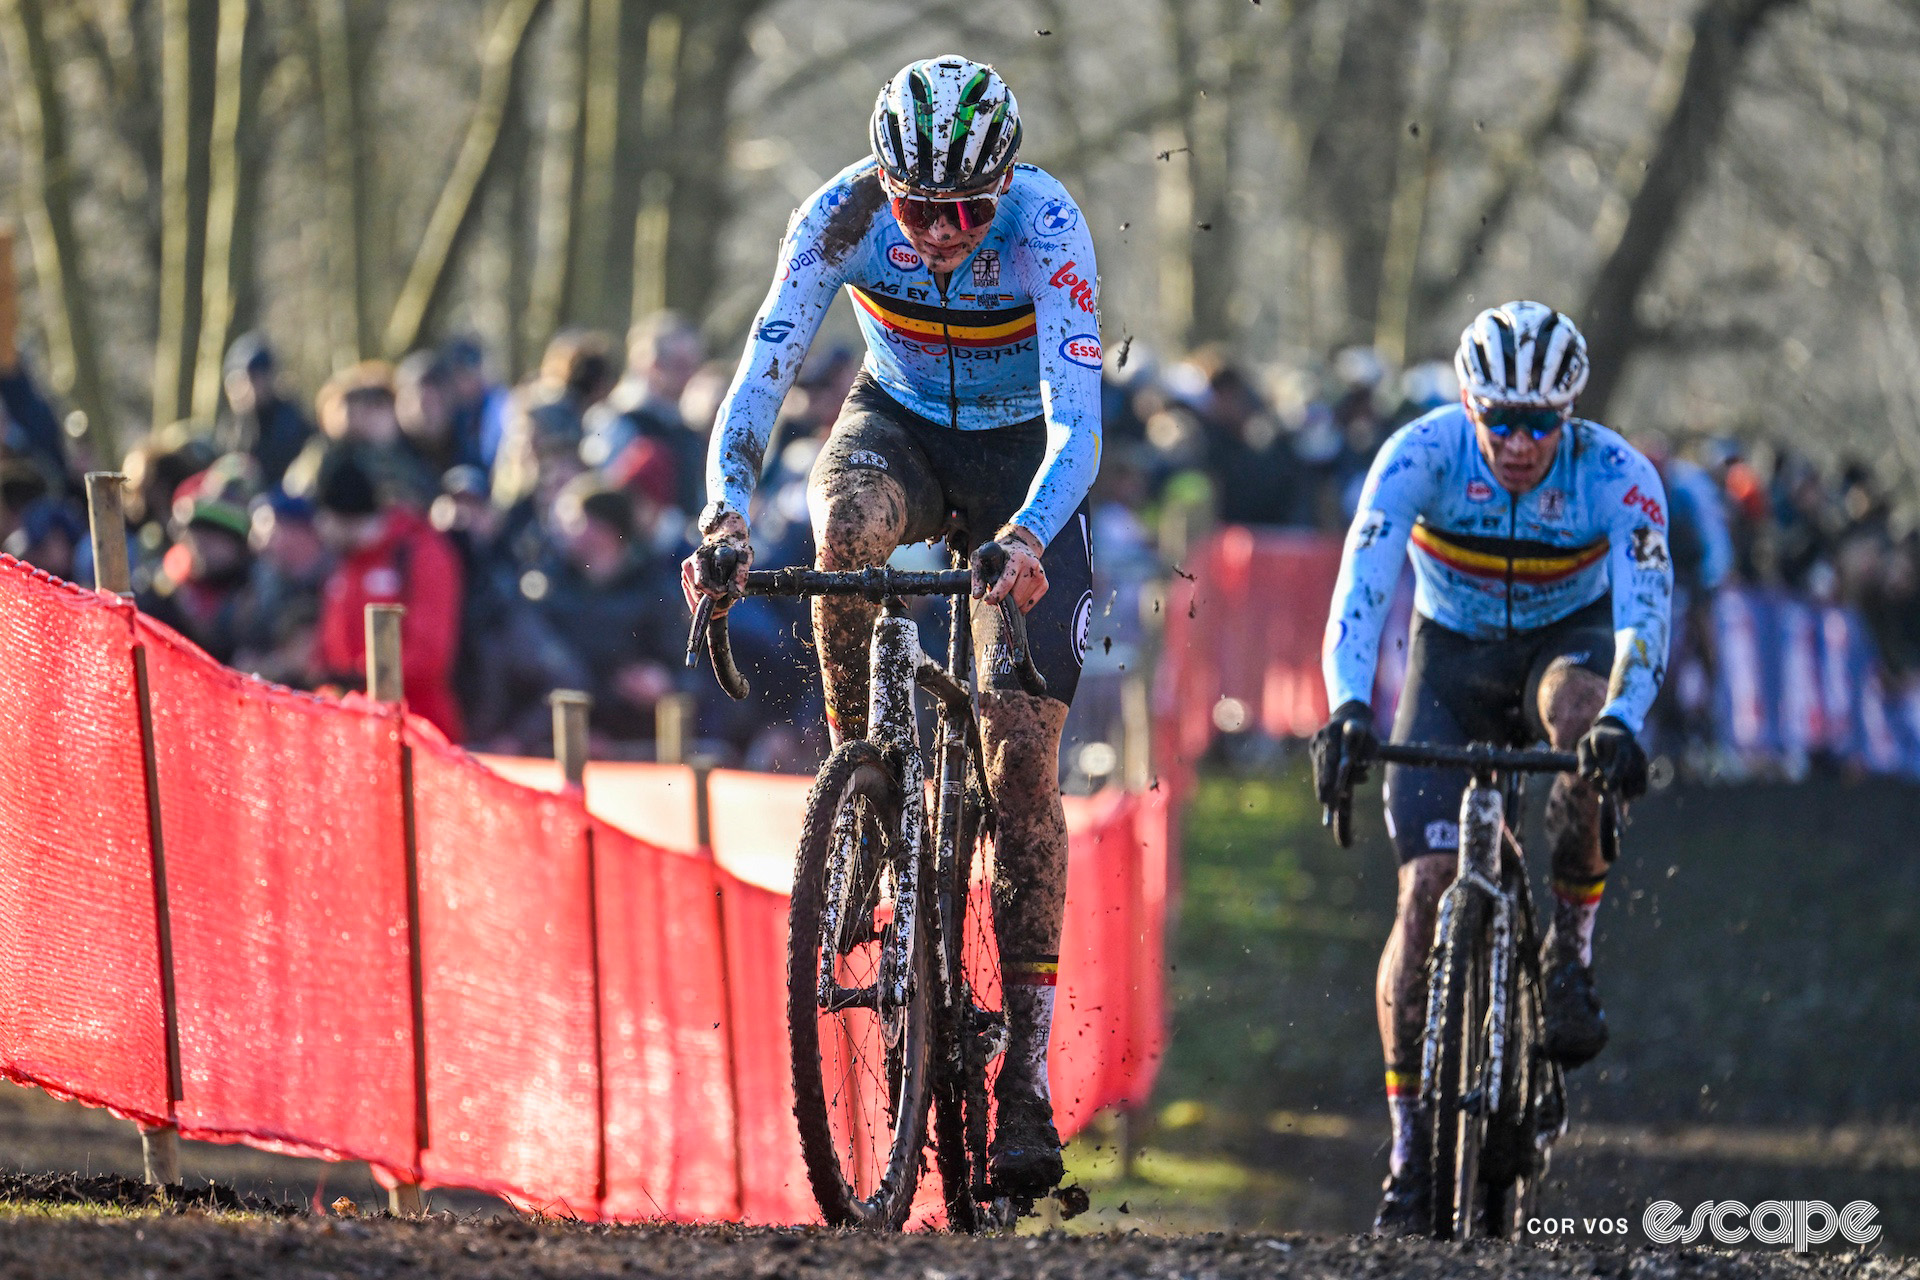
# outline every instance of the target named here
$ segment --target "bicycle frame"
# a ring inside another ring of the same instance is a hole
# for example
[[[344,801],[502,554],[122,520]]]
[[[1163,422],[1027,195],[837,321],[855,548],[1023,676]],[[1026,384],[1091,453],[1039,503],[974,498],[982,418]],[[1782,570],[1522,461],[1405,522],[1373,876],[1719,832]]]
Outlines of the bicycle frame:
[[[1438,940],[1448,937],[1453,922],[1468,895],[1480,894],[1491,904],[1491,949],[1489,959],[1489,1051],[1478,1090],[1484,1115],[1498,1112],[1508,1027],[1508,983],[1515,954],[1513,927],[1515,908],[1511,895],[1501,886],[1500,853],[1505,827],[1505,795],[1488,777],[1476,775],[1463,794],[1460,822],[1459,857],[1455,880],[1441,896],[1433,936]],[[1439,1051],[1435,1036],[1424,1037],[1420,1096],[1431,1097],[1436,1091]],[[1427,1027],[1437,1026],[1442,1014],[1443,990],[1438,982],[1430,984]]]

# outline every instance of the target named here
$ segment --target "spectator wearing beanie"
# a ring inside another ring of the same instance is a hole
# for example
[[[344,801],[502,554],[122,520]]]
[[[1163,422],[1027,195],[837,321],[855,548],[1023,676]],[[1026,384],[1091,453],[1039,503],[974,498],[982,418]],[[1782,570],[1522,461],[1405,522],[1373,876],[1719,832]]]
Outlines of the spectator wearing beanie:
[[[248,332],[235,341],[226,355],[222,374],[230,411],[215,433],[222,449],[250,454],[259,467],[262,483],[268,488],[278,487],[287,469],[313,435],[315,430],[296,405],[281,394],[277,380],[278,365],[275,353],[262,335]]]
[[[455,550],[422,516],[403,506],[381,507],[373,477],[352,444],[336,443],[320,458],[314,492],[318,530],[339,561],[323,587],[316,661],[321,678],[359,688],[363,682],[366,657],[364,611],[368,604],[399,604],[407,609],[402,622],[403,689],[409,706],[457,743],[462,740],[462,721],[452,687],[452,670],[458,649],[463,575]]]
[[[257,468],[245,454],[229,454],[178,487],[173,496],[174,543],[164,554],[148,588],[139,596],[139,608],[185,635],[219,663],[230,663],[239,643],[241,600],[251,567],[247,502],[257,482]]]

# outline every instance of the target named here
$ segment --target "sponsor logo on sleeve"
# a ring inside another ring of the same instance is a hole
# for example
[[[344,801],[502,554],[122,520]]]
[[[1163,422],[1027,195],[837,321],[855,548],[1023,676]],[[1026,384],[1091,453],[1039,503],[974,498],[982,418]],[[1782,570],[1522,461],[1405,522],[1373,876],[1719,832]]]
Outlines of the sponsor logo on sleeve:
[[[1635,483],[1625,494],[1622,501],[1623,505],[1638,509],[1657,525],[1664,526],[1666,523],[1661,503],[1651,495],[1642,492]]]
[[[922,267],[922,260],[916,252],[905,244],[895,244],[888,249],[886,256],[891,265],[900,271],[916,271]]]
[[[1670,558],[1665,535],[1658,529],[1648,526],[1643,526],[1633,530],[1630,554],[1635,565],[1642,570],[1650,572],[1663,572],[1670,567]]]
[[[1060,355],[1070,363],[1086,368],[1098,370],[1102,367],[1102,350],[1097,334],[1075,334],[1063,340],[1059,349]]]
[[[760,326],[755,333],[758,340],[770,343],[785,343],[794,328],[794,322],[787,320],[771,320]]]
[[[1095,310],[1094,284],[1080,276],[1075,270],[1077,263],[1071,259],[1052,275],[1049,282],[1053,287],[1066,290],[1073,301],[1083,312],[1091,313]]]
[[[1052,238],[1062,236],[1076,227],[1080,221],[1080,213],[1070,200],[1058,197],[1046,201],[1039,207],[1032,220],[1033,231],[1042,236]]]
[[[848,453],[848,462],[850,466],[870,468],[885,471],[891,470],[884,456],[872,450],[856,449]]]
[[[799,255],[789,259],[784,263],[779,274],[780,279],[785,280],[795,272],[816,264],[822,260],[823,256],[822,252],[817,246],[809,248]]]
[[[1392,524],[1385,512],[1376,509],[1367,512],[1356,533],[1355,543],[1358,550],[1370,548],[1391,530]]]
[[[1484,503],[1492,500],[1494,493],[1492,486],[1481,480],[1475,479],[1468,482],[1466,489],[1466,495],[1469,501],[1475,503]]]
[[[971,268],[972,281],[976,289],[986,289],[997,288],[1000,282],[1000,255],[998,249],[981,249],[975,256]]]

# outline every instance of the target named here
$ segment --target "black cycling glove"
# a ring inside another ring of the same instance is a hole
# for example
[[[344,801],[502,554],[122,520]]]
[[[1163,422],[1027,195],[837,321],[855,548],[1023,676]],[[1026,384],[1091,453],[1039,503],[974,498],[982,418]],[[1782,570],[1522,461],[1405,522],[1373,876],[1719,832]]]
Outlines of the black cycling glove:
[[[1337,801],[1339,767],[1343,758],[1370,758],[1377,744],[1371,710],[1366,703],[1355,700],[1343,704],[1333,712],[1328,721],[1311,739],[1309,747],[1316,795],[1323,806],[1333,806]],[[1364,775],[1364,768],[1351,770],[1350,779],[1358,782]]]
[[[1578,743],[1577,756],[1580,775],[1600,782],[1620,800],[1632,800],[1645,793],[1648,783],[1648,762],[1644,751],[1631,730],[1614,717],[1602,717]]]

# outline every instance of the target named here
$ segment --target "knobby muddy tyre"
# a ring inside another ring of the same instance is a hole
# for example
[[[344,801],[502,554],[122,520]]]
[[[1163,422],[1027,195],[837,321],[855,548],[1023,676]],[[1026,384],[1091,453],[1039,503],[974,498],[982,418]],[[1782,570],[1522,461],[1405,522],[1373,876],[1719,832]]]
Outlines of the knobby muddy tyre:
[[[998,953],[991,912],[973,912],[971,896],[973,868],[987,857],[980,799],[969,781],[951,873],[940,882],[940,942],[956,980],[941,1002],[938,1050],[941,1067],[933,1101],[934,1148],[950,1230],[973,1233],[993,1231],[1006,1225],[1004,1207],[983,1195],[987,1182],[991,1097],[989,1064],[985,1061],[981,1031],[974,1021],[983,995],[970,978],[965,963],[969,938],[974,944],[975,978],[998,980]],[[978,776],[970,763],[967,777]]]
[[[902,847],[900,788],[879,749],[869,742],[851,742],[836,749],[819,772],[807,804],[790,908],[788,956],[788,1018],[796,1117],[804,1161],[817,1202],[828,1224],[898,1231],[909,1215],[920,1176],[930,1092],[932,1037],[925,928],[917,929],[905,1007],[821,1012],[818,992],[823,925],[837,837],[869,842],[869,857],[888,856]],[[889,919],[870,931],[878,937],[835,952],[836,982],[847,987],[878,985],[879,951],[893,940]],[[885,1125],[867,1124],[877,1107]]]
[[[1432,1235],[1441,1240],[1471,1236],[1478,1207],[1479,1157],[1485,1130],[1485,1115],[1469,1108],[1470,1096],[1476,1093],[1488,1053],[1487,998],[1490,941],[1487,902],[1476,893],[1464,896],[1445,937],[1438,940],[1431,981],[1438,984],[1438,1016],[1427,1029],[1427,1053],[1435,1056],[1431,1095],[1427,1100],[1432,1132]]]

